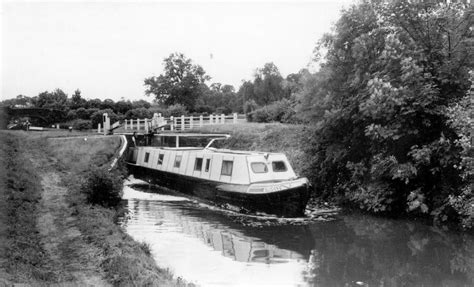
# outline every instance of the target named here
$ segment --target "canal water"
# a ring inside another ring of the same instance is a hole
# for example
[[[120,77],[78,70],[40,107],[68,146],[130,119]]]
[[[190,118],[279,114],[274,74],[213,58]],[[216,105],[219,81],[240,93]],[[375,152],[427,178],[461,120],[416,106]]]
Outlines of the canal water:
[[[474,238],[469,235],[443,231],[420,223],[401,220],[392,220],[357,214],[327,216],[310,219],[306,218],[285,220],[268,217],[251,217],[217,209],[183,197],[177,197],[158,189],[149,190],[157,193],[143,192],[141,188],[126,185],[124,191],[124,203],[128,208],[128,214],[120,221],[123,227],[135,240],[148,243],[159,267],[169,268],[178,278],[203,286],[474,286]]]

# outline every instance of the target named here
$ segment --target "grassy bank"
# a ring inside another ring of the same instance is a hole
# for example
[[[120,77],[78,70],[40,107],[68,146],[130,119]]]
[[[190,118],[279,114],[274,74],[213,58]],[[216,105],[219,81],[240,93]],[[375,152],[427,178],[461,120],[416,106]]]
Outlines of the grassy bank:
[[[183,285],[179,280],[175,280],[169,272],[157,267],[146,244],[135,242],[131,237],[124,233],[116,223],[118,211],[87,204],[84,197],[79,191],[87,170],[92,166],[108,165],[120,143],[119,137],[95,138],[85,133],[72,133],[59,131],[35,133],[0,131],[0,156],[3,164],[0,168],[1,199],[0,214],[0,286],[21,283],[35,285],[64,284],[89,285],[104,285],[108,283],[119,286],[144,285],[161,285],[170,286]],[[74,135],[79,137],[72,139],[61,138]]]
[[[61,275],[51,264],[50,260],[46,255],[41,243],[41,237],[36,226],[36,218],[38,211],[38,206],[41,196],[41,188],[38,184],[39,176],[32,166],[32,161],[25,155],[25,145],[21,143],[26,137],[22,134],[18,135],[11,133],[0,132],[0,156],[2,164],[0,166],[0,201],[1,243],[0,258],[1,265],[0,282],[8,285],[12,283],[22,283],[37,284],[57,282],[61,279]]]
[[[95,205],[86,204],[85,197],[80,191],[83,180],[82,176],[93,166],[100,166],[109,163],[120,144],[119,137],[109,137],[104,139],[90,138],[86,141],[82,139],[49,139],[52,154],[59,159],[60,169],[68,172],[64,178],[70,192],[68,200],[73,212],[78,218],[78,227],[83,234],[87,242],[102,250],[101,254],[93,254],[100,263],[106,274],[108,281],[115,285],[121,286],[170,285],[174,286],[181,284],[178,280],[174,280],[171,274],[166,270],[157,267],[146,245],[135,241],[116,225],[117,217],[121,214],[119,210],[110,209]],[[78,175],[81,180],[76,180]]]

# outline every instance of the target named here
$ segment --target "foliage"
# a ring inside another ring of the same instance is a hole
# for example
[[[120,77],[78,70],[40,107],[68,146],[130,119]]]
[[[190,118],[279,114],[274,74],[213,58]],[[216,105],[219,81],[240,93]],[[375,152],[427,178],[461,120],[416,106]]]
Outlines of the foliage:
[[[205,82],[211,78],[205,74],[204,70],[201,66],[193,64],[191,60],[185,57],[184,54],[178,53],[174,53],[164,59],[165,73],[157,77],[146,78],[144,82],[146,87],[147,87],[145,91],[146,95],[154,95],[157,101],[166,105],[181,104],[185,106],[189,110],[193,110],[195,106],[196,101],[202,94],[203,84],[205,87]]]
[[[116,114],[110,109],[107,109],[103,110],[99,110],[95,112],[90,116],[91,122],[93,128],[96,128],[99,123],[102,124],[103,118],[103,114],[106,113],[107,113],[110,119],[110,123],[112,124],[119,120],[119,116]]]
[[[91,204],[97,204],[106,207],[110,207],[117,206],[120,202],[122,197],[123,179],[119,172],[115,171],[110,171],[104,167],[92,167],[90,171],[88,172],[82,185],[81,190],[86,196],[87,201]]]
[[[150,110],[143,107],[142,108],[138,108],[129,110],[125,113],[125,118],[130,119],[134,119],[138,118],[141,119],[146,118],[150,118],[154,115],[153,114]]]
[[[86,120],[78,119],[74,121],[73,121],[72,125],[73,129],[78,130],[87,130],[92,128],[92,125],[90,120]]]
[[[54,90],[56,91],[50,92],[46,91],[39,94],[37,99],[36,102],[36,107],[45,108],[50,108],[60,110],[66,110],[68,106],[68,101],[67,96],[62,90],[58,89]]]
[[[322,196],[343,198],[348,202],[373,212],[431,215],[436,221],[459,220],[463,217],[456,208],[461,208],[455,199],[462,195],[466,180],[461,177],[466,168],[462,163],[462,148],[459,143],[460,137],[449,121],[447,108],[461,101],[469,87],[468,69],[472,69],[472,33],[469,25],[473,10],[461,4],[410,3],[401,0],[393,2],[364,1],[344,11],[332,34],[325,35],[318,47],[327,51],[319,72],[304,84],[300,98],[300,108],[304,107],[308,120],[313,122],[313,138],[307,152],[312,158],[312,178]]]
[[[170,105],[166,110],[164,114],[164,116],[168,116],[166,117],[172,116],[176,116],[187,115],[188,113],[188,112],[185,106],[180,104],[173,104],[175,105]]]
[[[298,120],[294,118],[296,113],[294,109],[291,101],[287,99],[282,99],[282,100],[274,102],[271,104],[257,109],[247,114],[247,120],[251,122],[271,122],[294,123]]]
[[[214,112],[219,114],[223,113],[228,114],[233,111],[238,112],[242,110],[242,104],[240,99],[237,95],[233,86],[231,85],[223,85],[220,83],[214,83],[207,89],[203,89],[204,93],[198,100],[196,104],[195,112],[205,112],[210,113]]]

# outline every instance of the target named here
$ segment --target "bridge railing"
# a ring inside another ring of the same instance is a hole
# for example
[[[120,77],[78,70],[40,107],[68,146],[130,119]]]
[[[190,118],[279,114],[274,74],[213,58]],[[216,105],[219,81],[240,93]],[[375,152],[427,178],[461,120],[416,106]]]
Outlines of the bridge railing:
[[[147,132],[151,129],[161,126],[161,129],[166,129],[178,131],[188,130],[201,127],[208,125],[236,124],[246,121],[245,116],[235,113],[228,115],[221,114],[219,115],[210,115],[188,116],[183,115],[175,117],[163,117],[159,114],[155,114],[152,119],[126,119],[122,125],[126,131],[143,131]]]

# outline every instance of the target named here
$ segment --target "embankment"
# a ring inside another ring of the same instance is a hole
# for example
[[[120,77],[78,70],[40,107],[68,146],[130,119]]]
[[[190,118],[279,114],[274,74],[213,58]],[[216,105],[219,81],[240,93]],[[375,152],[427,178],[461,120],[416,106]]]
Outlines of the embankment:
[[[172,286],[181,285],[180,281],[174,280],[169,272],[158,268],[150,254],[147,245],[136,242],[115,224],[119,211],[88,205],[79,191],[85,173],[92,166],[108,165],[120,143],[120,139],[116,137],[98,138],[85,135],[74,139],[52,138],[72,135],[60,132],[34,133],[0,131],[0,156],[3,164],[0,168],[0,199],[1,203],[0,210],[0,284],[10,285],[16,283],[34,285],[64,284],[76,286],[91,285],[105,286],[111,284],[120,286],[141,285],[160,285]]]

